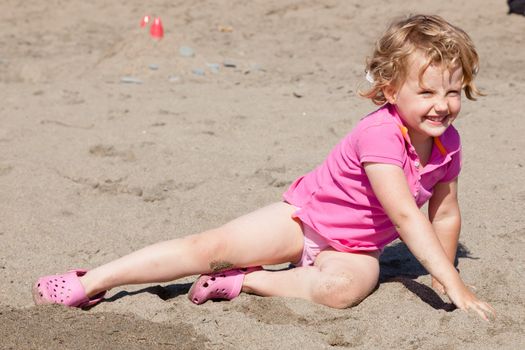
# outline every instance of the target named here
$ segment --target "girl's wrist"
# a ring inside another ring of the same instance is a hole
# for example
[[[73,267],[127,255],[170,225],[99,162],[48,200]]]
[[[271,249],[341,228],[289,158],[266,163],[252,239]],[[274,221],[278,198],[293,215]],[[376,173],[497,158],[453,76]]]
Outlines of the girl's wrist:
[[[465,284],[461,278],[458,272],[455,272],[453,277],[445,283],[442,283],[448,295],[448,291],[453,290],[458,290],[465,289],[467,288]]]

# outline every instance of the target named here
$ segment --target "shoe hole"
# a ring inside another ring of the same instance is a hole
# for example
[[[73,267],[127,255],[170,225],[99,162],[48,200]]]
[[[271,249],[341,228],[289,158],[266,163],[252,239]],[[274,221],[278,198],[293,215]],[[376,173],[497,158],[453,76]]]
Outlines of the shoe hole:
[[[203,285],[204,288],[207,288],[209,285],[206,281]]]
[[[39,284],[38,282],[37,287],[40,287],[40,283]]]
[[[215,277],[211,277],[210,279],[211,281],[215,281],[217,279]]]
[[[39,295],[42,297],[43,297],[43,295],[40,291]]]

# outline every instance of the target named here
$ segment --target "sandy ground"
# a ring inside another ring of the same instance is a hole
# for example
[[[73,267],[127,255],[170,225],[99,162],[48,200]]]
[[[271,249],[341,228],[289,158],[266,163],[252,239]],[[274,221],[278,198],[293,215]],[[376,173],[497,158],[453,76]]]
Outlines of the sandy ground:
[[[208,1],[23,1],[1,0],[0,9],[0,349],[136,349],[165,348],[198,349],[318,349],[330,348],[465,349],[524,349],[525,343],[524,249],[525,223],[523,92],[525,88],[525,17],[507,14],[505,1],[482,0],[339,1],[332,0]],[[354,309],[334,310],[300,300],[242,295],[233,301],[192,305],[185,297],[193,277],[160,286],[134,286],[112,290],[107,301],[85,312],[55,306],[33,307],[30,288],[37,276],[79,267],[90,268],[151,243],[210,228],[257,207],[279,200],[287,185],[320,162],[330,149],[373,105],[355,94],[364,83],[364,59],[391,17],[412,12],[438,13],[471,33],[482,57],[478,84],[488,95],[475,102],[465,102],[462,115],[456,124],[462,134],[465,158],[460,191],[464,220],[458,262],[463,278],[499,311],[497,320],[489,323],[455,309],[429,288],[430,278],[402,244],[395,242],[382,256],[381,282],[376,292]],[[155,43],[138,24],[144,14],[161,15],[166,38]],[[194,57],[184,57],[178,52],[183,45],[194,49]],[[225,60],[236,67],[224,67]]]

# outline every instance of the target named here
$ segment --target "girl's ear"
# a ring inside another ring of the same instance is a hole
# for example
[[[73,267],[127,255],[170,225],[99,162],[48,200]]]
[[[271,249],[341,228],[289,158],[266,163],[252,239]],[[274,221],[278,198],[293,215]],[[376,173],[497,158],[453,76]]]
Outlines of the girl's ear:
[[[383,88],[383,93],[387,101],[391,104],[395,104],[397,96],[397,89],[392,85],[390,84]]]

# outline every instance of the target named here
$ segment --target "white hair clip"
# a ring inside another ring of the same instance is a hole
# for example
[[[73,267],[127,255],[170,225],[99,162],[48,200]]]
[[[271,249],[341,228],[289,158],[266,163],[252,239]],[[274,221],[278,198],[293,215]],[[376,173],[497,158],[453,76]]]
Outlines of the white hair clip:
[[[374,79],[371,73],[369,73],[371,72],[367,70],[366,73],[366,77],[365,75],[366,80],[372,84],[374,83]]]

